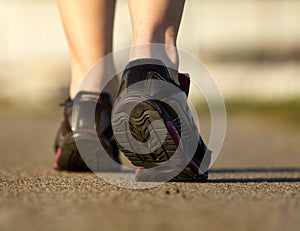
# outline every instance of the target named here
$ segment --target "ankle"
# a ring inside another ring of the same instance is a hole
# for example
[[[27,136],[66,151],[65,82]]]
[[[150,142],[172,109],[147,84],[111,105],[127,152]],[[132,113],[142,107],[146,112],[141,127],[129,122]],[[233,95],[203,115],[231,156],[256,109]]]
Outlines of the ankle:
[[[148,43],[150,44],[145,44],[133,45],[131,49],[129,62],[130,61],[134,61],[135,60],[147,58],[158,59],[162,61],[167,67],[171,78],[178,84],[179,83],[178,78],[178,73],[179,59],[177,49],[175,46],[172,46],[164,44],[160,44]]]
[[[117,93],[119,81],[117,76],[109,80],[109,83],[104,86],[104,83],[110,78],[111,74],[115,74],[116,72],[115,68],[111,60],[107,60],[105,61],[101,61],[97,63],[88,70],[84,71],[78,71],[74,68],[72,71],[72,76],[70,86],[70,90],[69,94],[71,99],[74,99],[78,93],[78,92],[83,91],[89,92],[100,93],[105,92],[111,95],[112,99],[115,100]]]

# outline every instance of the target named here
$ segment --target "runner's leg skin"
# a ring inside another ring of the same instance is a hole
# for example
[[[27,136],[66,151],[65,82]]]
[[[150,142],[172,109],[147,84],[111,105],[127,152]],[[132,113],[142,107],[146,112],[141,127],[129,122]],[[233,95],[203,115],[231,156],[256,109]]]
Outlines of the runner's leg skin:
[[[73,99],[78,92],[79,87],[90,68],[99,60],[108,54],[112,52],[113,29],[115,6],[115,0],[89,0],[88,5],[85,1],[79,0],[57,0],[58,5],[68,42],[70,51],[71,61],[71,72],[70,97]],[[91,83],[86,90],[97,92],[99,91],[99,86],[101,83],[101,75],[107,71],[114,70],[113,60],[108,60],[101,68],[103,69],[102,73],[99,73],[99,78]],[[118,81],[116,78],[106,87],[105,91],[111,95],[113,100],[116,96]]]
[[[133,33],[133,37],[130,61],[142,58],[157,58],[155,55],[156,51],[151,48],[150,43],[156,43],[170,45],[166,46],[164,62],[165,62],[167,66],[170,66],[169,71],[173,79],[177,82],[177,77],[178,63],[179,63],[176,45],[177,36],[181,20],[185,2],[184,0],[142,0],[144,1],[136,0],[130,0],[128,1],[131,18]]]

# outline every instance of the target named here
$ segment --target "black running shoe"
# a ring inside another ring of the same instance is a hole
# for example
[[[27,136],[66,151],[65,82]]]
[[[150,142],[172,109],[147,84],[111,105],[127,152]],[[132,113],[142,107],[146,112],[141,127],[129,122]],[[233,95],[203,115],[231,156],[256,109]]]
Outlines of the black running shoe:
[[[68,99],[63,103],[64,109],[64,117],[56,136],[55,141],[54,148],[56,155],[56,161],[54,166],[56,170],[77,171],[115,171],[119,170],[119,166],[115,164],[115,162],[120,163],[118,148],[114,137],[111,125],[111,116],[112,104],[111,97],[105,93],[100,94],[88,92],[79,92],[74,100]],[[105,157],[99,148],[99,140],[110,158],[102,158]],[[84,148],[84,152],[80,154],[77,146],[79,142],[82,149]],[[92,110],[94,109],[96,115],[89,115]],[[73,105],[76,106],[73,110]],[[94,119],[95,122],[90,122]]]
[[[134,165],[138,167],[136,174],[137,181],[173,181],[183,181],[202,182],[208,179],[207,171],[210,160],[211,153],[207,148],[200,135],[187,105],[187,98],[189,91],[190,80],[188,76],[180,73],[178,77],[180,84],[179,86],[172,80],[166,67],[160,60],[146,59],[140,59],[129,63],[123,73],[119,94],[119,99],[114,106],[112,119],[114,132],[120,149],[131,162]],[[179,150],[179,156],[174,157],[175,150]],[[162,122],[153,127],[154,121],[162,121]],[[165,135],[162,140],[162,131],[167,131]],[[155,146],[159,144],[158,148],[152,149],[151,145]],[[164,83],[168,84],[168,86],[158,87]],[[170,164],[166,164],[173,158],[175,159]],[[185,142],[179,142],[184,136]],[[136,147],[144,144],[144,148]],[[149,147],[148,152],[144,150]],[[173,174],[169,180],[170,174]]]

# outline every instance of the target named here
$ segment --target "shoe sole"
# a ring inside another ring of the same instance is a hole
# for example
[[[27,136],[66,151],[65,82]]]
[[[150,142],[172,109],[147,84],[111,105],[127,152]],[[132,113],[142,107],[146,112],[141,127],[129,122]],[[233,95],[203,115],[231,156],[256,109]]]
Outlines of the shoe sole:
[[[179,125],[175,123],[161,105],[157,102],[152,100],[150,101],[143,101],[137,105],[128,116],[125,109],[132,108],[131,104],[136,105],[137,100],[140,102],[140,98],[135,100],[130,96],[123,98],[122,102],[116,105],[114,111],[114,116],[113,120],[115,136],[117,137],[117,141],[119,148],[134,166],[146,168],[146,170],[138,171],[136,175],[136,181],[161,182],[166,174],[170,174],[170,169],[164,172],[160,170],[161,175],[155,174],[151,168],[158,166],[169,160],[172,155],[176,152],[180,139],[180,130]],[[157,151],[151,152],[149,148],[149,154],[139,154],[124,148],[128,145],[134,149],[129,138],[133,136],[136,139],[141,142],[146,142],[149,138],[150,134],[149,129],[149,125],[156,120],[164,121],[163,122],[161,127],[151,127],[153,130],[151,137],[150,144],[160,143],[161,144]],[[175,177],[170,181],[197,182],[202,182],[206,181],[208,177],[207,174],[199,174],[195,172],[188,166],[187,166]],[[164,141],[161,140],[159,134],[168,129]],[[126,126],[127,118],[129,118],[129,131]]]
[[[170,182],[207,182],[208,178],[208,173],[202,174],[198,174],[193,171],[190,167],[186,167],[185,169],[181,171],[178,175],[170,180]],[[164,181],[165,178],[166,180],[165,174],[173,174],[169,171],[164,174],[161,170],[160,172],[161,176],[158,176],[157,172],[152,172],[151,168],[143,171],[142,172],[139,168],[136,173],[136,180],[142,182],[159,182]]]
[[[73,135],[66,138],[62,146],[57,151],[57,164],[56,169],[59,170],[75,171],[84,172],[89,171],[100,172],[115,172],[120,170],[120,166],[116,165],[114,161],[109,157],[100,154],[102,150],[99,146],[99,141],[98,137],[90,134],[84,133],[77,133]],[[85,150],[80,153],[77,147],[80,146],[80,150]]]

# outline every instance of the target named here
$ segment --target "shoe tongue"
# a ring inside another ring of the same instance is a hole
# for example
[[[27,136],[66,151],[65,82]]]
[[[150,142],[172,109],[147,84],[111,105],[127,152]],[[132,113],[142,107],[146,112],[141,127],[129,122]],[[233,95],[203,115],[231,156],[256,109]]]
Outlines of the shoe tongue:
[[[188,74],[182,73],[178,73],[178,80],[180,85],[181,91],[182,89],[185,93],[188,98],[190,87],[190,79]]]

